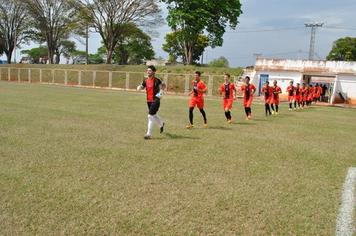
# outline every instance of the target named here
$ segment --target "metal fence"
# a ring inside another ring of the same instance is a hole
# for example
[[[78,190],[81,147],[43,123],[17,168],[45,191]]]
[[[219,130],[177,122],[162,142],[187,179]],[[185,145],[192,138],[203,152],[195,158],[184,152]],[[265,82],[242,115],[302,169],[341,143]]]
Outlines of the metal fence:
[[[103,88],[114,88],[126,90],[134,90],[143,80],[147,73],[141,72],[113,71],[99,70],[58,69],[50,68],[28,68],[6,67],[0,67],[0,80],[11,81],[25,83],[37,83],[60,84],[71,86]],[[168,92],[179,94],[187,94],[191,89],[191,82],[194,78],[194,74],[174,73],[158,73],[155,75],[166,83]],[[207,95],[212,96],[217,95],[220,86],[223,82],[223,75],[202,75],[202,80],[207,84],[208,90]],[[239,76],[232,76],[233,81],[238,85]]]

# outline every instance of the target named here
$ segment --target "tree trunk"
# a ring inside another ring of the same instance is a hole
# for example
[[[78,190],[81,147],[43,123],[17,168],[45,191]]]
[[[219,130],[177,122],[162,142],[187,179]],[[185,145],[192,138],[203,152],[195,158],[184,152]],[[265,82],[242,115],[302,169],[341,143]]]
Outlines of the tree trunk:
[[[192,65],[193,64],[192,57],[193,53],[192,52],[193,46],[192,48],[191,43],[186,43],[185,48],[185,52],[186,62],[188,65]]]
[[[107,57],[106,64],[112,64],[113,49],[111,48],[109,48],[108,51]]]
[[[7,63],[9,64],[13,63],[11,62],[13,49],[12,49],[7,52],[5,52],[5,53],[7,57]]]
[[[60,62],[60,54],[61,54],[57,48],[55,51],[56,58],[55,63],[55,64],[59,64]]]

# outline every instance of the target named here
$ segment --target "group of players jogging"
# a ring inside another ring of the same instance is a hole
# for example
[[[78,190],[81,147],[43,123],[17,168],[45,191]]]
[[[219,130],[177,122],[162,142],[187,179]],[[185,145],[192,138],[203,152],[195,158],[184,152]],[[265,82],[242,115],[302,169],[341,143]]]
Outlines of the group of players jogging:
[[[148,108],[148,123],[147,132],[144,138],[147,139],[152,139],[152,130],[155,123],[159,126],[161,134],[163,132],[165,123],[162,120],[157,114],[159,109],[162,92],[166,87],[166,86],[160,79],[155,76],[156,68],[153,66],[148,66],[147,71],[147,77],[137,88],[137,90],[146,89],[147,102]],[[287,88],[286,92],[288,93],[289,109],[291,112],[294,104],[294,110],[298,109],[302,109],[311,105],[311,103],[319,100],[322,90],[321,86],[315,86],[303,84],[301,87],[298,82],[295,87],[292,80]],[[189,103],[189,123],[185,128],[190,129],[194,128],[193,117],[193,113],[195,106],[199,109],[204,121],[204,127],[207,127],[207,117],[204,108],[204,96],[207,91],[207,87],[201,79],[201,72],[196,71],[192,83],[192,89],[189,94],[191,97]],[[230,75],[226,73],[224,76],[224,83],[219,87],[219,92],[223,97],[223,107],[227,123],[232,123],[232,116],[231,111],[234,101],[237,97],[237,90],[235,84],[231,80]],[[282,92],[281,88],[277,85],[277,81],[275,79],[272,86],[269,85],[269,81],[266,81],[262,88],[262,93],[264,97],[266,116],[273,115],[278,115],[280,99],[279,96]],[[246,76],[244,83],[239,89],[243,96],[243,104],[246,116],[246,120],[252,120],[252,112],[251,107],[256,89],[254,85],[250,83],[250,77]]]

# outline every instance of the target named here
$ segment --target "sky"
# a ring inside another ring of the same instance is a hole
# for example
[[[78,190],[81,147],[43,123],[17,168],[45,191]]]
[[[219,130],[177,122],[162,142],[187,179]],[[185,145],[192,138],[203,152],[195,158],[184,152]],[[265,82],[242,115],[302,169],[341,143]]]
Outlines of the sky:
[[[307,59],[309,50],[311,29],[304,26],[305,23],[324,23],[323,28],[318,28],[316,34],[315,54],[315,59],[325,59],[332,47],[333,42],[338,39],[347,36],[356,37],[356,22],[355,18],[356,6],[356,0],[245,0],[241,0],[243,13],[239,18],[239,23],[235,30],[228,28],[224,36],[224,44],[220,47],[206,49],[203,59],[204,63],[223,56],[227,58],[231,67],[247,66],[254,65],[255,60],[257,53],[263,57],[276,58]],[[167,58],[168,56],[162,49],[162,45],[166,34],[171,31],[167,24],[165,23],[157,27],[158,35],[154,36],[152,42],[157,57]],[[90,53],[95,53],[100,44],[101,39],[98,33],[90,33],[89,48]],[[167,10],[165,5],[161,5],[163,19],[167,16]],[[77,41],[77,49],[84,50],[85,46]],[[21,50],[33,47],[38,45],[30,44],[32,45],[23,45]],[[17,50],[17,58],[21,57],[19,50]]]

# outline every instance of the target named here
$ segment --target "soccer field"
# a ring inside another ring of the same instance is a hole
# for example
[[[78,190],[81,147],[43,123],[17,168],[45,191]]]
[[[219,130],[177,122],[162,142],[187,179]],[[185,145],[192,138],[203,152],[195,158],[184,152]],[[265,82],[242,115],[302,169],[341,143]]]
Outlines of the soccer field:
[[[230,125],[226,124],[220,99],[206,99],[206,106],[209,128],[203,128],[201,114],[194,110],[195,129],[189,130],[184,128],[188,121],[188,97],[164,96],[159,114],[166,121],[166,129],[162,135],[156,126],[151,140],[143,140],[147,124],[147,107],[144,93],[90,89],[32,84],[23,84],[0,82],[0,235],[253,235],[334,235],[343,184],[348,168],[356,165],[356,110],[330,107],[315,107],[290,113],[285,103],[281,107],[279,116],[265,118],[263,105],[253,104],[253,121],[245,121],[241,99],[234,104],[232,112],[234,123]]]

